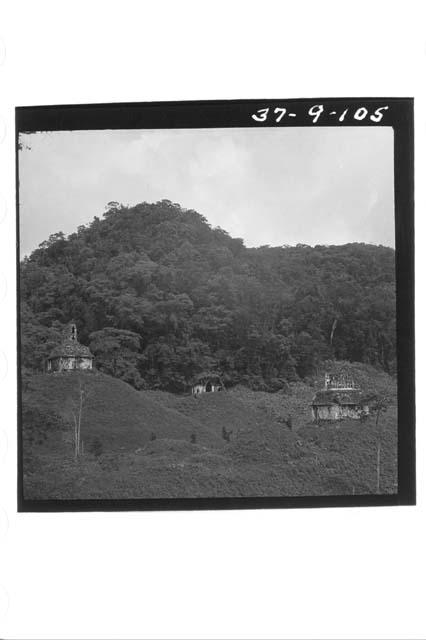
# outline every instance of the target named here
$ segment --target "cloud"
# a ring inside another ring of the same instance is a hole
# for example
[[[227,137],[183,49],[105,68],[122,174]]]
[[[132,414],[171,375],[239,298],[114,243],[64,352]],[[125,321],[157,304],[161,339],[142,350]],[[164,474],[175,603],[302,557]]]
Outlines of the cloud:
[[[61,230],[68,234],[102,213],[107,202],[114,200],[128,204],[166,198],[201,212],[213,226],[221,226],[232,234],[243,238],[248,246],[304,243],[313,244],[335,244],[353,241],[393,244],[394,231],[393,176],[393,131],[388,127],[283,128],[46,132],[25,136],[31,149],[20,152],[21,249],[24,254],[32,250],[51,233]]]

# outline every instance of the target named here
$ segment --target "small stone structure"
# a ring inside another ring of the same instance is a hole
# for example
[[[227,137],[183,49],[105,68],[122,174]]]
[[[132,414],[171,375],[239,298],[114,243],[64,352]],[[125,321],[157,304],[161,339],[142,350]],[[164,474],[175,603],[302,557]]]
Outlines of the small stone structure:
[[[327,421],[335,421],[348,418],[357,420],[369,416],[369,402],[374,396],[366,396],[351,378],[343,374],[326,374],[324,389],[317,392],[312,401],[312,418],[313,422]]]
[[[213,375],[209,376],[200,376],[192,386],[192,395],[196,396],[204,393],[213,392],[217,392],[222,391],[224,387],[219,377],[220,376]]]
[[[71,322],[66,326],[62,343],[53,349],[47,360],[47,372],[56,372],[78,370],[91,370],[93,367],[93,361],[94,357],[87,346],[80,344],[77,339],[77,330],[75,322]]]

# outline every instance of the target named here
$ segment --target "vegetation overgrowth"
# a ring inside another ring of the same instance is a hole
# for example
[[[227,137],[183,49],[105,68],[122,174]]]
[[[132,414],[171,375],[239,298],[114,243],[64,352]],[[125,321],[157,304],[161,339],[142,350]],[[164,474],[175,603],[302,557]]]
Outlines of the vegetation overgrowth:
[[[59,231],[21,262],[21,362],[24,492],[26,498],[92,498],[307,495],[389,493],[397,491],[397,437],[395,305],[395,254],[392,248],[362,244],[335,246],[291,246],[249,248],[221,228],[212,228],[201,214],[165,200],[154,204],[143,203],[129,208],[112,201],[103,215],[67,237]],[[310,407],[313,395],[322,385],[324,372],[343,368],[366,392],[376,396],[368,420],[312,425]],[[63,329],[71,319],[77,323],[79,338],[95,355],[96,371],[42,374],[49,351],[61,341]],[[219,375],[227,390],[197,398],[189,396],[192,383],[201,375]]]
[[[96,357],[97,368],[140,389],[158,389],[179,393],[185,392],[199,374],[216,372],[227,386],[242,384],[256,390],[277,391],[289,383],[315,375],[325,359],[333,359],[370,364],[391,374],[396,372],[395,301],[395,254],[392,248],[362,244],[335,246],[291,246],[247,248],[241,239],[233,238],[221,228],[212,228],[201,214],[165,200],[154,204],[143,203],[130,208],[111,202],[102,219],[96,218],[67,237],[61,231],[53,235],[21,263],[21,320],[22,364],[25,372],[42,371],[47,354],[60,340],[64,325],[72,319],[77,323],[80,340],[89,346]]]
[[[229,392],[206,394],[198,398],[159,391],[137,391],[121,381],[104,374],[86,373],[41,374],[30,379],[24,394],[23,415],[24,494],[27,499],[58,499],[250,496],[343,495],[376,493],[376,454],[379,436],[381,440],[380,494],[397,492],[397,415],[395,402],[391,402],[377,426],[374,414],[364,422],[347,420],[339,423],[312,425],[309,406],[316,384],[291,383],[286,390],[273,393],[254,391],[240,385]],[[88,396],[82,418],[83,451],[78,459],[74,459],[69,402],[78,392],[81,380]],[[388,375],[388,388],[395,395],[394,383]]]

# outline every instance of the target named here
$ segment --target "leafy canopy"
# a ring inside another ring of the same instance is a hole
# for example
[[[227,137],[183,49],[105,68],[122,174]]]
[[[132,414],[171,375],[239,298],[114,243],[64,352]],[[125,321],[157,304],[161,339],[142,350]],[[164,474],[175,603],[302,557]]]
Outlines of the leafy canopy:
[[[327,358],[370,364],[392,374],[396,367],[395,308],[395,254],[391,248],[362,244],[349,244],[338,246],[294,246],[246,248],[240,238],[233,238],[223,229],[211,227],[203,216],[167,200],[151,204],[145,202],[132,207],[110,202],[102,219],[98,217],[66,238],[61,232],[52,235],[21,263],[21,332],[23,365],[29,370],[40,370],[52,346],[60,340],[61,327],[73,317],[78,324],[80,340],[89,345],[95,355],[98,368],[139,388],[158,388],[182,392],[203,370],[218,373],[226,384],[244,383],[254,388],[269,390],[280,388],[288,381],[313,375]]]

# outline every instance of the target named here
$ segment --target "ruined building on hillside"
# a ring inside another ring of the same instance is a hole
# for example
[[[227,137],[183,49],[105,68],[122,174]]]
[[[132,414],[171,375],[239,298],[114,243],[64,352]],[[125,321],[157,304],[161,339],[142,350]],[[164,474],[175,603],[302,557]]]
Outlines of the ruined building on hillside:
[[[324,388],[316,393],[311,404],[313,421],[317,423],[321,421],[332,421],[341,420],[346,418],[355,419],[361,419],[368,416],[370,410],[369,403],[373,398],[373,396],[367,396],[351,378],[344,374],[327,374],[325,376],[325,381]]]
[[[192,386],[192,395],[197,396],[203,393],[214,392],[222,391],[224,388],[219,376],[215,375],[202,375],[197,378]]]
[[[47,372],[56,372],[78,370],[91,370],[93,367],[93,361],[94,357],[87,346],[80,344],[77,339],[77,330],[75,322],[71,322],[65,328],[62,342],[54,348],[47,359]]]

